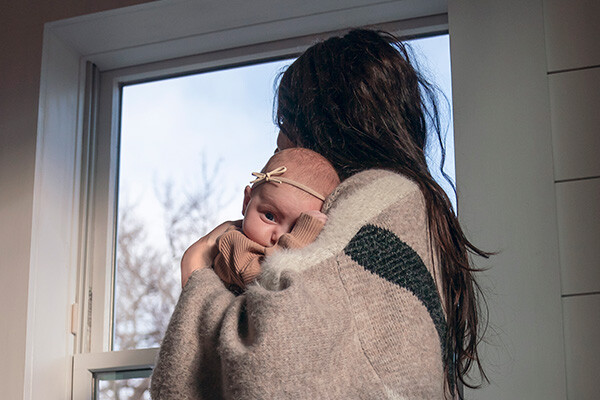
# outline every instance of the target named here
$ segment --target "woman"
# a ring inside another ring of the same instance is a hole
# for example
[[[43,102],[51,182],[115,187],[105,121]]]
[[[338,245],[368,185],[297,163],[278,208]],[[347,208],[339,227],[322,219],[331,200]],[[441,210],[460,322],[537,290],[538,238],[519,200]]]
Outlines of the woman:
[[[277,121],[281,131],[277,148],[304,147],[320,153],[332,163],[343,181],[322,207],[329,219],[316,241],[304,249],[278,253],[266,259],[257,285],[250,286],[243,295],[236,297],[227,290],[211,268],[217,237],[234,225],[225,223],[187,249],[182,261],[183,290],[162,345],[152,381],[153,399],[256,398],[440,398],[457,395],[457,383],[477,359],[478,330],[476,288],[468,253],[488,256],[467,241],[453,212],[449,199],[428,171],[425,154],[428,127],[433,127],[439,141],[440,135],[433,91],[411,66],[405,48],[389,35],[367,30],[355,30],[342,37],[331,38],[310,48],[283,73],[278,91]]]

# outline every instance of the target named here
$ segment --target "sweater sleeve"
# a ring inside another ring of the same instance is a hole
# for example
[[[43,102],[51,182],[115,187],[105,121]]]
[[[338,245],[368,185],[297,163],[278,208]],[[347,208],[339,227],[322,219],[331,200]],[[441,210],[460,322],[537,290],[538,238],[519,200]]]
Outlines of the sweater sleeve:
[[[243,290],[250,282],[254,281],[261,271],[261,263],[265,257],[285,248],[301,248],[313,242],[323,228],[324,223],[318,219],[307,214],[301,214],[291,232],[283,235],[274,246],[265,248],[249,239],[240,231],[235,230],[228,232],[219,238],[218,243],[219,252],[215,260],[214,269],[223,282]]]
[[[319,398],[317,388],[306,388],[306,378],[330,368],[337,369],[336,362],[344,356],[345,344],[349,343],[351,315],[345,310],[335,310],[323,305],[323,297],[315,294],[328,293],[332,296],[341,293],[325,290],[320,279],[308,285],[298,274],[291,272],[282,275],[278,290],[270,290],[258,285],[252,285],[239,296],[233,295],[212,269],[206,268],[194,272],[183,290],[162,343],[151,381],[151,394],[153,400],[285,398],[285,393],[305,393]],[[322,223],[311,218],[302,218],[284,245],[301,245],[318,234]],[[341,298],[337,297],[332,304],[342,304]],[[347,387],[346,382],[338,387]],[[329,270],[329,278],[334,276]]]
[[[182,292],[163,339],[151,381],[151,396],[153,400],[164,399],[199,399],[214,398],[214,394],[221,392],[220,363],[218,352],[218,334],[226,311],[235,298],[211,268],[204,268],[193,273]]]
[[[291,232],[283,235],[279,239],[275,250],[278,248],[301,248],[309,244],[314,241],[321,231],[325,223],[318,219],[307,214],[302,213],[298,219]]]
[[[231,285],[239,289],[245,289],[246,285],[254,280],[260,272],[260,264],[265,255],[265,247],[258,244],[250,240],[240,231],[229,231],[220,237],[217,243],[219,251],[214,263],[214,270],[224,283]]]
[[[305,383],[327,376],[335,388],[344,388],[353,383],[343,374],[336,376],[339,361],[347,356],[348,345],[352,343],[351,315],[344,309],[333,309],[324,305],[322,300],[294,273],[283,273],[281,281],[281,290],[273,291],[253,284],[242,294],[236,297],[225,287],[212,269],[207,268],[193,272],[183,291],[169,325],[161,347],[151,381],[151,396],[155,400],[208,399],[252,399],[289,398],[319,398],[324,385],[310,387]],[[319,293],[325,290],[314,281]],[[342,304],[339,296],[332,304]],[[341,378],[344,382],[334,382]]]

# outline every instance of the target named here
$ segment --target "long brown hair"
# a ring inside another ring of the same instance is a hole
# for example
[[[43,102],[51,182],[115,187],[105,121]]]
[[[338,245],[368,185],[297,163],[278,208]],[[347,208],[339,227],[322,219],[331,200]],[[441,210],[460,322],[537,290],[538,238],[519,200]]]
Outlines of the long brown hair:
[[[465,381],[465,375],[475,364],[484,382],[488,380],[482,369],[477,349],[481,334],[478,307],[481,301],[480,290],[474,278],[475,269],[470,259],[472,253],[486,258],[491,254],[480,250],[467,239],[461,228],[448,196],[432,176],[426,163],[426,148],[430,139],[435,139],[442,148],[442,169],[444,156],[443,137],[437,103],[438,98],[436,89],[424,79],[411,63],[407,47],[392,35],[384,32],[360,29],[351,31],[342,37],[334,37],[314,45],[299,57],[283,74],[278,85],[276,121],[282,132],[296,145],[311,149],[323,155],[333,164],[342,180],[360,171],[371,168],[382,168],[398,172],[417,182],[424,196],[427,209],[430,240],[440,267],[442,294],[447,320],[447,333],[444,358],[446,383],[449,393],[454,396],[457,392],[457,381],[471,388],[480,386]]]

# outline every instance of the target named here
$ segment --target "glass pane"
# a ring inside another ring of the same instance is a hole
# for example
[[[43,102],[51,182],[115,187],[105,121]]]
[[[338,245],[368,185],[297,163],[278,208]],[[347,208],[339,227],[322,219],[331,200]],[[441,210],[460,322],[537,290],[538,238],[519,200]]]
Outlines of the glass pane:
[[[451,73],[449,39],[449,35],[441,35],[426,38],[416,39],[409,41],[420,72],[442,92],[438,97],[438,103],[441,120],[441,125],[446,156],[443,169],[445,174],[455,183],[455,160],[452,103]],[[446,192],[450,198],[456,211],[456,196],[451,184],[445,179],[440,171],[441,154],[439,143],[431,141],[428,147],[428,163],[433,176]]]
[[[273,87],[276,76],[291,61],[279,61],[123,87],[122,102],[117,249],[114,316],[113,350],[155,347],[159,345],[180,292],[179,260],[186,248],[221,221],[241,218],[243,188],[252,179],[251,172],[259,170],[275,149],[277,131],[272,121]]]
[[[140,370],[138,371],[131,371],[109,372],[98,373],[94,374],[95,386],[96,390],[95,397],[96,400],[150,400],[150,394],[149,390],[150,386],[150,380],[151,370]]]
[[[180,292],[179,262],[184,250],[195,240],[206,233],[221,221],[241,218],[242,193],[251,178],[250,173],[260,169],[274,151],[277,130],[272,121],[273,99],[273,86],[276,76],[291,60],[261,64],[123,87],[120,156],[117,261],[115,286],[113,350],[155,347],[159,345]],[[420,69],[441,89],[448,101],[442,108],[443,116],[442,126],[447,128],[445,172],[454,179],[454,156],[451,106],[449,42],[447,35],[410,41]],[[454,194],[439,172],[439,153],[433,145],[429,153],[432,170],[452,198]]]

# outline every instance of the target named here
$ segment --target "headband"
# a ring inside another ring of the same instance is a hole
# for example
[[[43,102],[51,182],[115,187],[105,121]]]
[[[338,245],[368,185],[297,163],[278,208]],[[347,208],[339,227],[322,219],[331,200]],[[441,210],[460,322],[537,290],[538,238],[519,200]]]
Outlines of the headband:
[[[264,173],[258,172],[254,172],[251,174],[257,178],[249,183],[256,185],[266,182],[281,183],[286,183],[290,185],[294,186],[317,198],[322,201],[324,201],[325,197],[319,193],[309,187],[305,185],[290,179],[280,176],[288,170],[285,166],[281,166],[271,171]]]

